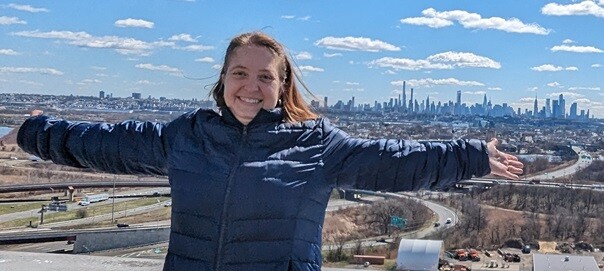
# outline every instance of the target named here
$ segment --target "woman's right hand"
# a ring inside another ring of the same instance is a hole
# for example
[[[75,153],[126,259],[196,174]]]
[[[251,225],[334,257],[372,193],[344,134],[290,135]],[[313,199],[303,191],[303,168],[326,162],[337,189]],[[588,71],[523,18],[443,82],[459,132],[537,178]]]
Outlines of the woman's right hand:
[[[31,111],[30,116],[34,117],[37,116],[42,115],[43,113],[43,111],[38,109],[35,109]]]

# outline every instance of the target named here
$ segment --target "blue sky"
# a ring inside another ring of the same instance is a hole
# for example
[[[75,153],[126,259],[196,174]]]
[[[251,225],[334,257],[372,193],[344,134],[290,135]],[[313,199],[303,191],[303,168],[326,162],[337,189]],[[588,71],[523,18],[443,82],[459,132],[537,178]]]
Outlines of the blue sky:
[[[402,93],[402,80],[407,81],[407,94],[413,86],[416,98],[443,101],[455,100],[455,91],[462,90],[462,100],[467,103],[481,102],[485,93],[494,104],[508,103],[512,107],[532,110],[534,97],[543,107],[545,98],[556,99],[560,93],[565,94],[567,108],[576,100],[580,109],[589,109],[597,117],[604,117],[604,0],[587,1],[540,0],[472,1],[410,1],[396,0],[374,1],[287,1],[125,0],[87,1],[83,0],[37,1],[9,1],[0,4],[0,92],[90,95],[96,96],[100,90],[121,97],[130,96],[132,92],[141,92],[143,96],[205,99],[210,85],[216,80],[228,41],[235,35],[248,31],[263,30],[283,43],[299,67],[303,80],[317,97],[328,96],[331,104],[354,97],[357,103],[371,103],[385,101]]]

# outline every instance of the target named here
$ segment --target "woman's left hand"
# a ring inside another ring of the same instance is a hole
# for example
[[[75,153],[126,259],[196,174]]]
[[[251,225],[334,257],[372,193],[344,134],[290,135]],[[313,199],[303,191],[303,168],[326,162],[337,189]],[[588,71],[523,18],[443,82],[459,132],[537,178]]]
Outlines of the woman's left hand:
[[[487,147],[489,155],[489,164],[491,169],[491,173],[495,175],[511,179],[519,179],[518,174],[522,174],[524,166],[522,162],[518,161],[518,158],[515,156],[501,152],[496,147],[498,140],[493,138],[491,141],[487,143]]]

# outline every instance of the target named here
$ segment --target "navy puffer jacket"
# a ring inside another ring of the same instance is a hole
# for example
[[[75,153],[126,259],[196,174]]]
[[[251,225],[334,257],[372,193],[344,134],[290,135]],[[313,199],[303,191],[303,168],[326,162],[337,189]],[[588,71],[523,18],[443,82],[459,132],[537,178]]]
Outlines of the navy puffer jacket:
[[[263,110],[246,126],[237,121],[228,109],[223,109],[222,114],[209,110],[198,110],[184,115],[165,125],[148,122],[127,121],[117,124],[97,124],[69,122],[42,116],[27,119],[18,133],[18,144],[25,151],[56,163],[79,167],[88,167],[112,173],[129,174],[167,174],[170,180],[173,205],[170,244],[163,270],[244,270],[248,271],[287,270],[321,270],[321,236],[326,206],[332,189],[336,187],[389,191],[428,189],[446,189],[460,180],[490,173],[485,142],[476,140],[435,143],[398,140],[369,140],[352,138],[324,119],[312,120],[299,123],[284,123],[281,109]]]

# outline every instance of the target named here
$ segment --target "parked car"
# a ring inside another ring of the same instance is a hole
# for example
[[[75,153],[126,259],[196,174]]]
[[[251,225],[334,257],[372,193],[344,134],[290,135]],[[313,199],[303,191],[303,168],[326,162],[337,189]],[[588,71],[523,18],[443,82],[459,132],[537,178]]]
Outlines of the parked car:
[[[172,205],[172,202],[171,201],[167,201],[164,203],[164,207],[168,207]]]
[[[451,224],[452,222],[452,218],[447,218],[445,223],[447,224]]]

